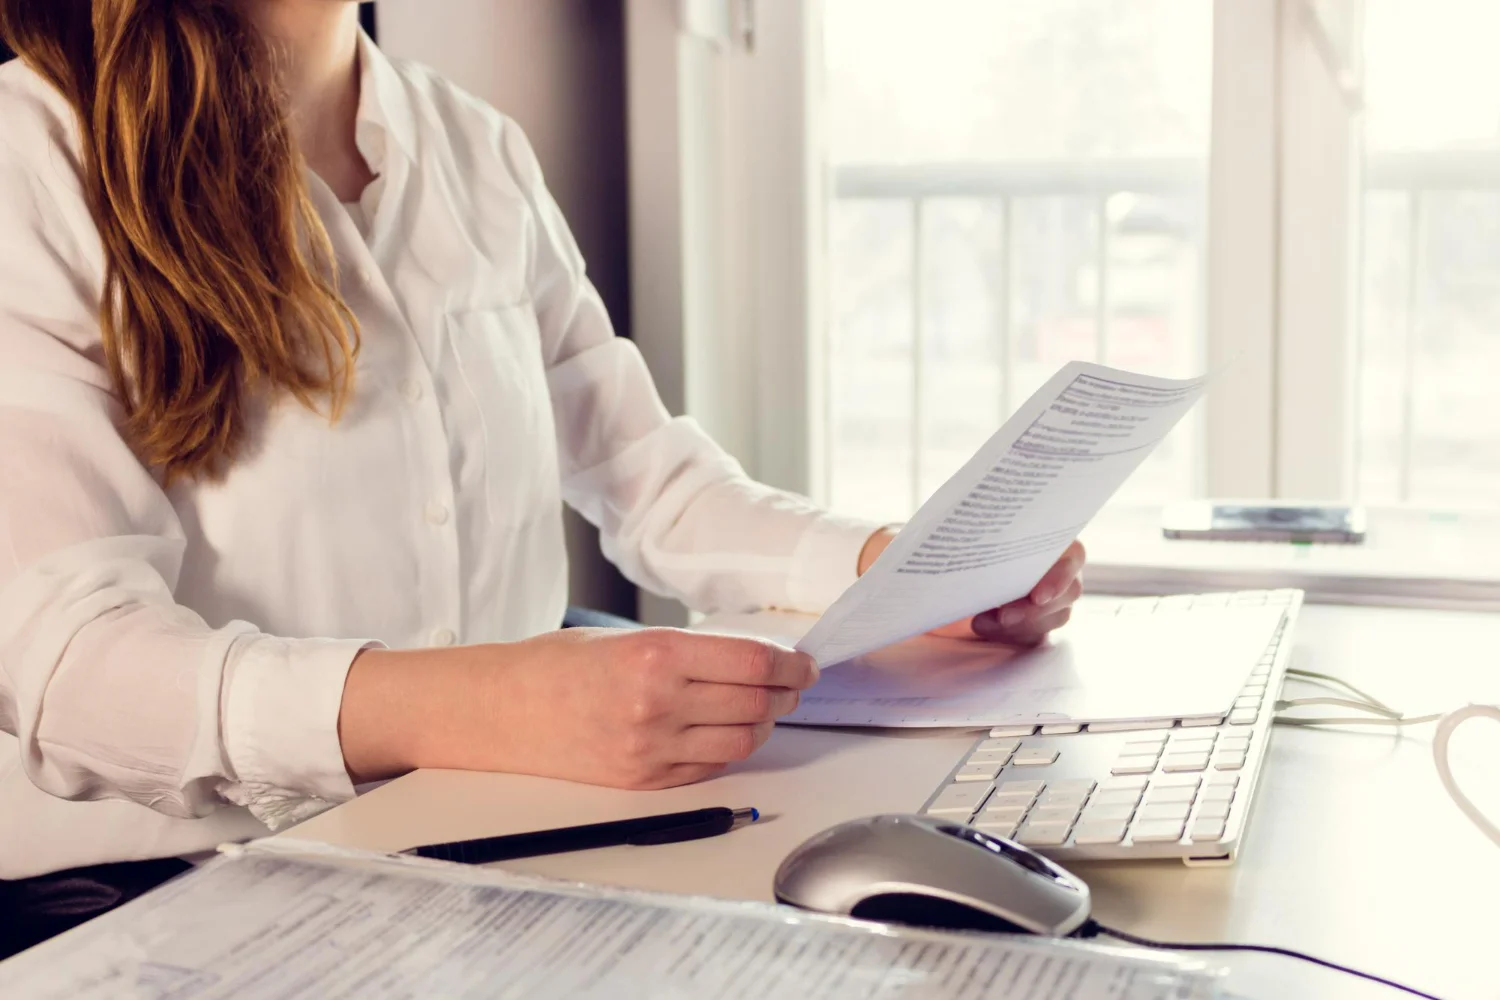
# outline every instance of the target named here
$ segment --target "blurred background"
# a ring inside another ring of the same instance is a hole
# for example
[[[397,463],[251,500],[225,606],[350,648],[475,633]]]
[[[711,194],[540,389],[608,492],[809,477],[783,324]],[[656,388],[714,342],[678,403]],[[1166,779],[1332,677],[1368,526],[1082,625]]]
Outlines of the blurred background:
[[[1232,43],[1215,47],[1215,4],[1202,0],[927,0],[919,12],[910,0],[826,0],[823,10],[827,109],[830,395],[829,488],[836,505],[883,519],[898,519],[957,468],[1009,410],[1066,360],[1080,358],[1165,375],[1205,369],[1210,163],[1214,133],[1238,124],[1214,113],[1214,61],[1238,58]],[[1489,42],[1500,35],[1500,5],[1472,0],[1367,0],[1346,22],[1321,24],[1328,43],[1345,38],[1353,153],[1347,242],[1353,290],[1346,327],[1316,333],[1348,344],[1346,370],[1325,373],[1352,383],[1354,416],[1344,443],[1352,468],[1345,496],[1363,501],[1493,505],[1500,496],[1500,400],[1492,382],[1500,360],[1500,72]],[[1202,492],[1205,460],[1201,422],[1182,428],[1132,480],[1121,499],[1166,502]],[[1299,239],[1299,219],[1287,218],[1280,239]]]

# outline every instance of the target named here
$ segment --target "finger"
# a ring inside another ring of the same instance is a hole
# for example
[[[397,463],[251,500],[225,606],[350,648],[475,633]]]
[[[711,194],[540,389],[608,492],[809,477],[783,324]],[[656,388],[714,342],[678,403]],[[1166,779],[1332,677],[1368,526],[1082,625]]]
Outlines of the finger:
[[[817,680],[818,670],[811,656],[768,642],[755,639],[708,635],[691,635],[693,642],[683,663],[688,679],[720,683],[803,690],[812,686]]]
[[[1045,606],[1051,604],[1081,572],[1086,560],[1086,553],[1081,543],[1075,540],[1031,591],[1030,598],[1036,606]]]
[[[1041,606],[1034,606],[1031,610],[1031,618],[1041,617],[1071,606],[1075,604],[1083,594],[1083,578],[1079,576],[1070,581],[1065,589],[1050,602]]]
[[[794,710],[800,701],[800,692],[789,689],[694,681],[690,683],[683,696],[683,707],[681,715],[688,725],[750,725],[772,721]]]
[[[1072,614],[1072,607],[1065,607],[1060,610],[1032,619],[1019,626],[1008,628],[991,625],[981,625],[976,619],[975,634],[987,641],[1019,646],[1034,646],[1044,640],[1048,634],[1067,624]]]
[[[1009,630],[1027,627],[1034,621],[1073,605],[1083,594],[1082,578],[1076,578],[1047,606],[1039,606],[1029,597],[981,613],[964,623],[974,633],[982,636],[1002,630]]]
[[[676,763],[723,764],[746,759],[768,740],[774,727],[773,723],[765,722],[754,725],[724,726],[705,725],[690,727],[671,750]]]

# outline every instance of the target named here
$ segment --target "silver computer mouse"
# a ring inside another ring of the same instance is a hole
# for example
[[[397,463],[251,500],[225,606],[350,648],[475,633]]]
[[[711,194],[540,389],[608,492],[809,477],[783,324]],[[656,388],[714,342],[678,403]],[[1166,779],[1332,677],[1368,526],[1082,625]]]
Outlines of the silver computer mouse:
[[[1086,885],[1056,864],[1013,842],[996,838],[957,822],[917,815],[882,815],[844,823],[814,836],[787,856],[775,875],[774,890],[778,901],[809,910],[872,920],[936,927],[1067,936],[1081,927],[1089,917],[1092,902]]]

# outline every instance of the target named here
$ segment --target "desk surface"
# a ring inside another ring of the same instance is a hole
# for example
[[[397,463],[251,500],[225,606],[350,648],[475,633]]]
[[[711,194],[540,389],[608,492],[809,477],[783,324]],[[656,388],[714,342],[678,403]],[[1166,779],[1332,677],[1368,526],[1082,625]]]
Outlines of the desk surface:
[[[1392,977],[1447,998],[1500,998],[1500,962],[1493,953],[1500,924],[1500,852],[1449,802],[1432,768],[1429,725],[1409,733],[1277,729],[1246,843],[1234,867],[1190,869],[1174,861],[1074,865],[1093,891],[1098,919],[1138,934],[1187,941],[1221,940],[1282,945]],[[430,771],[410,774],[296,828],[290,836],[376,850],[715,805],[757,805],[767,819],[722,838],[651,848],[616,848],[508,862],[510,869],[566,878],[732,898],[767,899],[776,865],[797,844],[818,830],[855,816],[911,809],[911,781],[933,787],[972,737],[954,733],[866,733],[781,727],[758,756],[710,783],[656,792],[625,792],[522,776]],[[1298,626],[1293,666],[1338,674],[1408,712],[1443,710],[1471,701],[1500,702],[1500,615],[1309,606]],[[1289,960],[1266,956],[1208,956],[1230,967],[1229,987],[1245,997],[1351,1000],[1397,996],[1393,991]],[[1454,739],[1455,769],[1481,807],[1500,816],[1500,733],[1476,721]]]

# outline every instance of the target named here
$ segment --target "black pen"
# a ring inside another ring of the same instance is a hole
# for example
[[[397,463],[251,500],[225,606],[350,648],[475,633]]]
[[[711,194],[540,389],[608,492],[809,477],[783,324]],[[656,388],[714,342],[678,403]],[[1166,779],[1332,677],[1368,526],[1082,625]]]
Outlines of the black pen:
[[[621,845],[641,846],[673,843],[716,836],[759,819],[759,810],[752,808],[733,809],[718,807],[692,811],[548,830],[414,847],[401,852],[422,857],[469,864],[485,864],[510,859]]]

